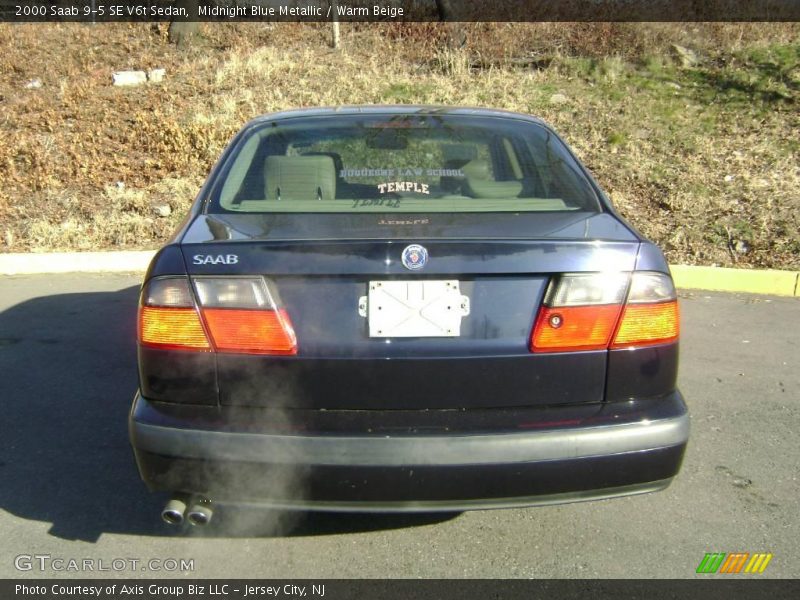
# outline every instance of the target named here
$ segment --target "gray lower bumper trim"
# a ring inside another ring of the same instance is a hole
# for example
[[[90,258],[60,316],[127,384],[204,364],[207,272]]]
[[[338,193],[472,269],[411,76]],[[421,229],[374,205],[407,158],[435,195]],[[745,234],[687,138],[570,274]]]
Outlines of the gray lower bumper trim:
[[[678,417],[667,419],[581,429],[567,429],[490,435],[414,436],[306,436],[224,432],[166,427],[139,422],[133,417],[130,424],[131,440],[136,449],[172,457],[287,464],[346,466],[462,465],[517,463],[572,459],[640,451],[680,445],[687,443],[689,432],[689,415],[685,413]],[[136,402],[147,402],[139,396]]]
[[[468,500],[381,502],[339,502],[306,500],[286,501],[268,500],[247,502],[235,501],[222,501],[217,504],[250,508],[266,508],[284,510],[309,510],[313,511],[394,513],[401,512],[458,512],[472,510],[531,507],[608,499],[656,492],[667,488],[672,482],[671,478],[651,482],[591,490],[525,497],[517,497],[486,500],[482,499]]]

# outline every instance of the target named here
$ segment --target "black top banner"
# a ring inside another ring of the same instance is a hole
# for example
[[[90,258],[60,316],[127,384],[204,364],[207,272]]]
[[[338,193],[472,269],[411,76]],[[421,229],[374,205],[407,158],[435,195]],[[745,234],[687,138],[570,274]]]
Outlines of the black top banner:
[[[524,22],[547,21],[628,21],[632,22],[683,21],[747,22],[758,21],[789,22],[800,21],[800,0],[472,0],[0,0],[0,22],[107,22],[111,21],[148,22],[168,21],[317,22],[408,22],[441,21],[475,22],[508,21]]]

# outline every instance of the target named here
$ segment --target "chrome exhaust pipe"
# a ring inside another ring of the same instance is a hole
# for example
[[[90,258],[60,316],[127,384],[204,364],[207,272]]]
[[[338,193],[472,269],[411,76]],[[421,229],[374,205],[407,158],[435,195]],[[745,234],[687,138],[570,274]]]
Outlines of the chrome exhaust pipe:
[[[175,496],[167,503],[161,513],[162,520],[166,523],[172,525],[179,525],[183,522],[185,513],[187,509],[187,504],[185,498],[180,496]]]
[[[213,508],[210,500],[203,498],[197,498],[191,505],[186,513],[186,517],[189,523],[194,526],[207,526],[213,517]]]

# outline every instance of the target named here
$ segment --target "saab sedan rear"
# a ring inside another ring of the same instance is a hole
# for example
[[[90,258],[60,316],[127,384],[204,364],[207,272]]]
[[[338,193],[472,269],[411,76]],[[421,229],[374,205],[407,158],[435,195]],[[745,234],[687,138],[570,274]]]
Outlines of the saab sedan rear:
[[[620,218],[591,176],[552,129],[535,118],[503,111],[405,106],[302,110],[266,116],[247,124],[222,155],[176,236],[155,256],[143,284],[139,313],[139,387],[130,416],[130,434],[141,476],[151,490],[173,494],[162,516],[170,522],[208,523],[214,502],[316,510],[420,511],[523,506],[636,494],[664,489],[679,470],[688,437],[688,412],[677,386],[679,320],[676,292],[663,253]]]

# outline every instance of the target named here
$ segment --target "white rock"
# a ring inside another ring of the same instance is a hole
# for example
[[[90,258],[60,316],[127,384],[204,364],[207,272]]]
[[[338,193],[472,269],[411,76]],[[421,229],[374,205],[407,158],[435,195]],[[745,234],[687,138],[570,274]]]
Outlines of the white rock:
[[[24,86],[27,89],[40,89],[43,85],[42,81],[39,78],[28,81]]]
[[[556,93],[551,96],[549,100],[551,104],[564,104],[569,102],[569,98],[565,95],[561,93]]]
[[[167,71],[163,68],[158,68],[156,69],[152,69],[147,72],[147,78],[149,82],[154,83],[159,83],[163,81]]]
[[[119,71],[113,73],[112,76],[113,85],[118,86],[135,86],[143,84],[147,82],[147,74],[143,71]]]
[[[161,204],[163,205],[158,205],[154,207],[154,212],[160,217],[169,217],[172,211],[170,206],[166,204]]]

